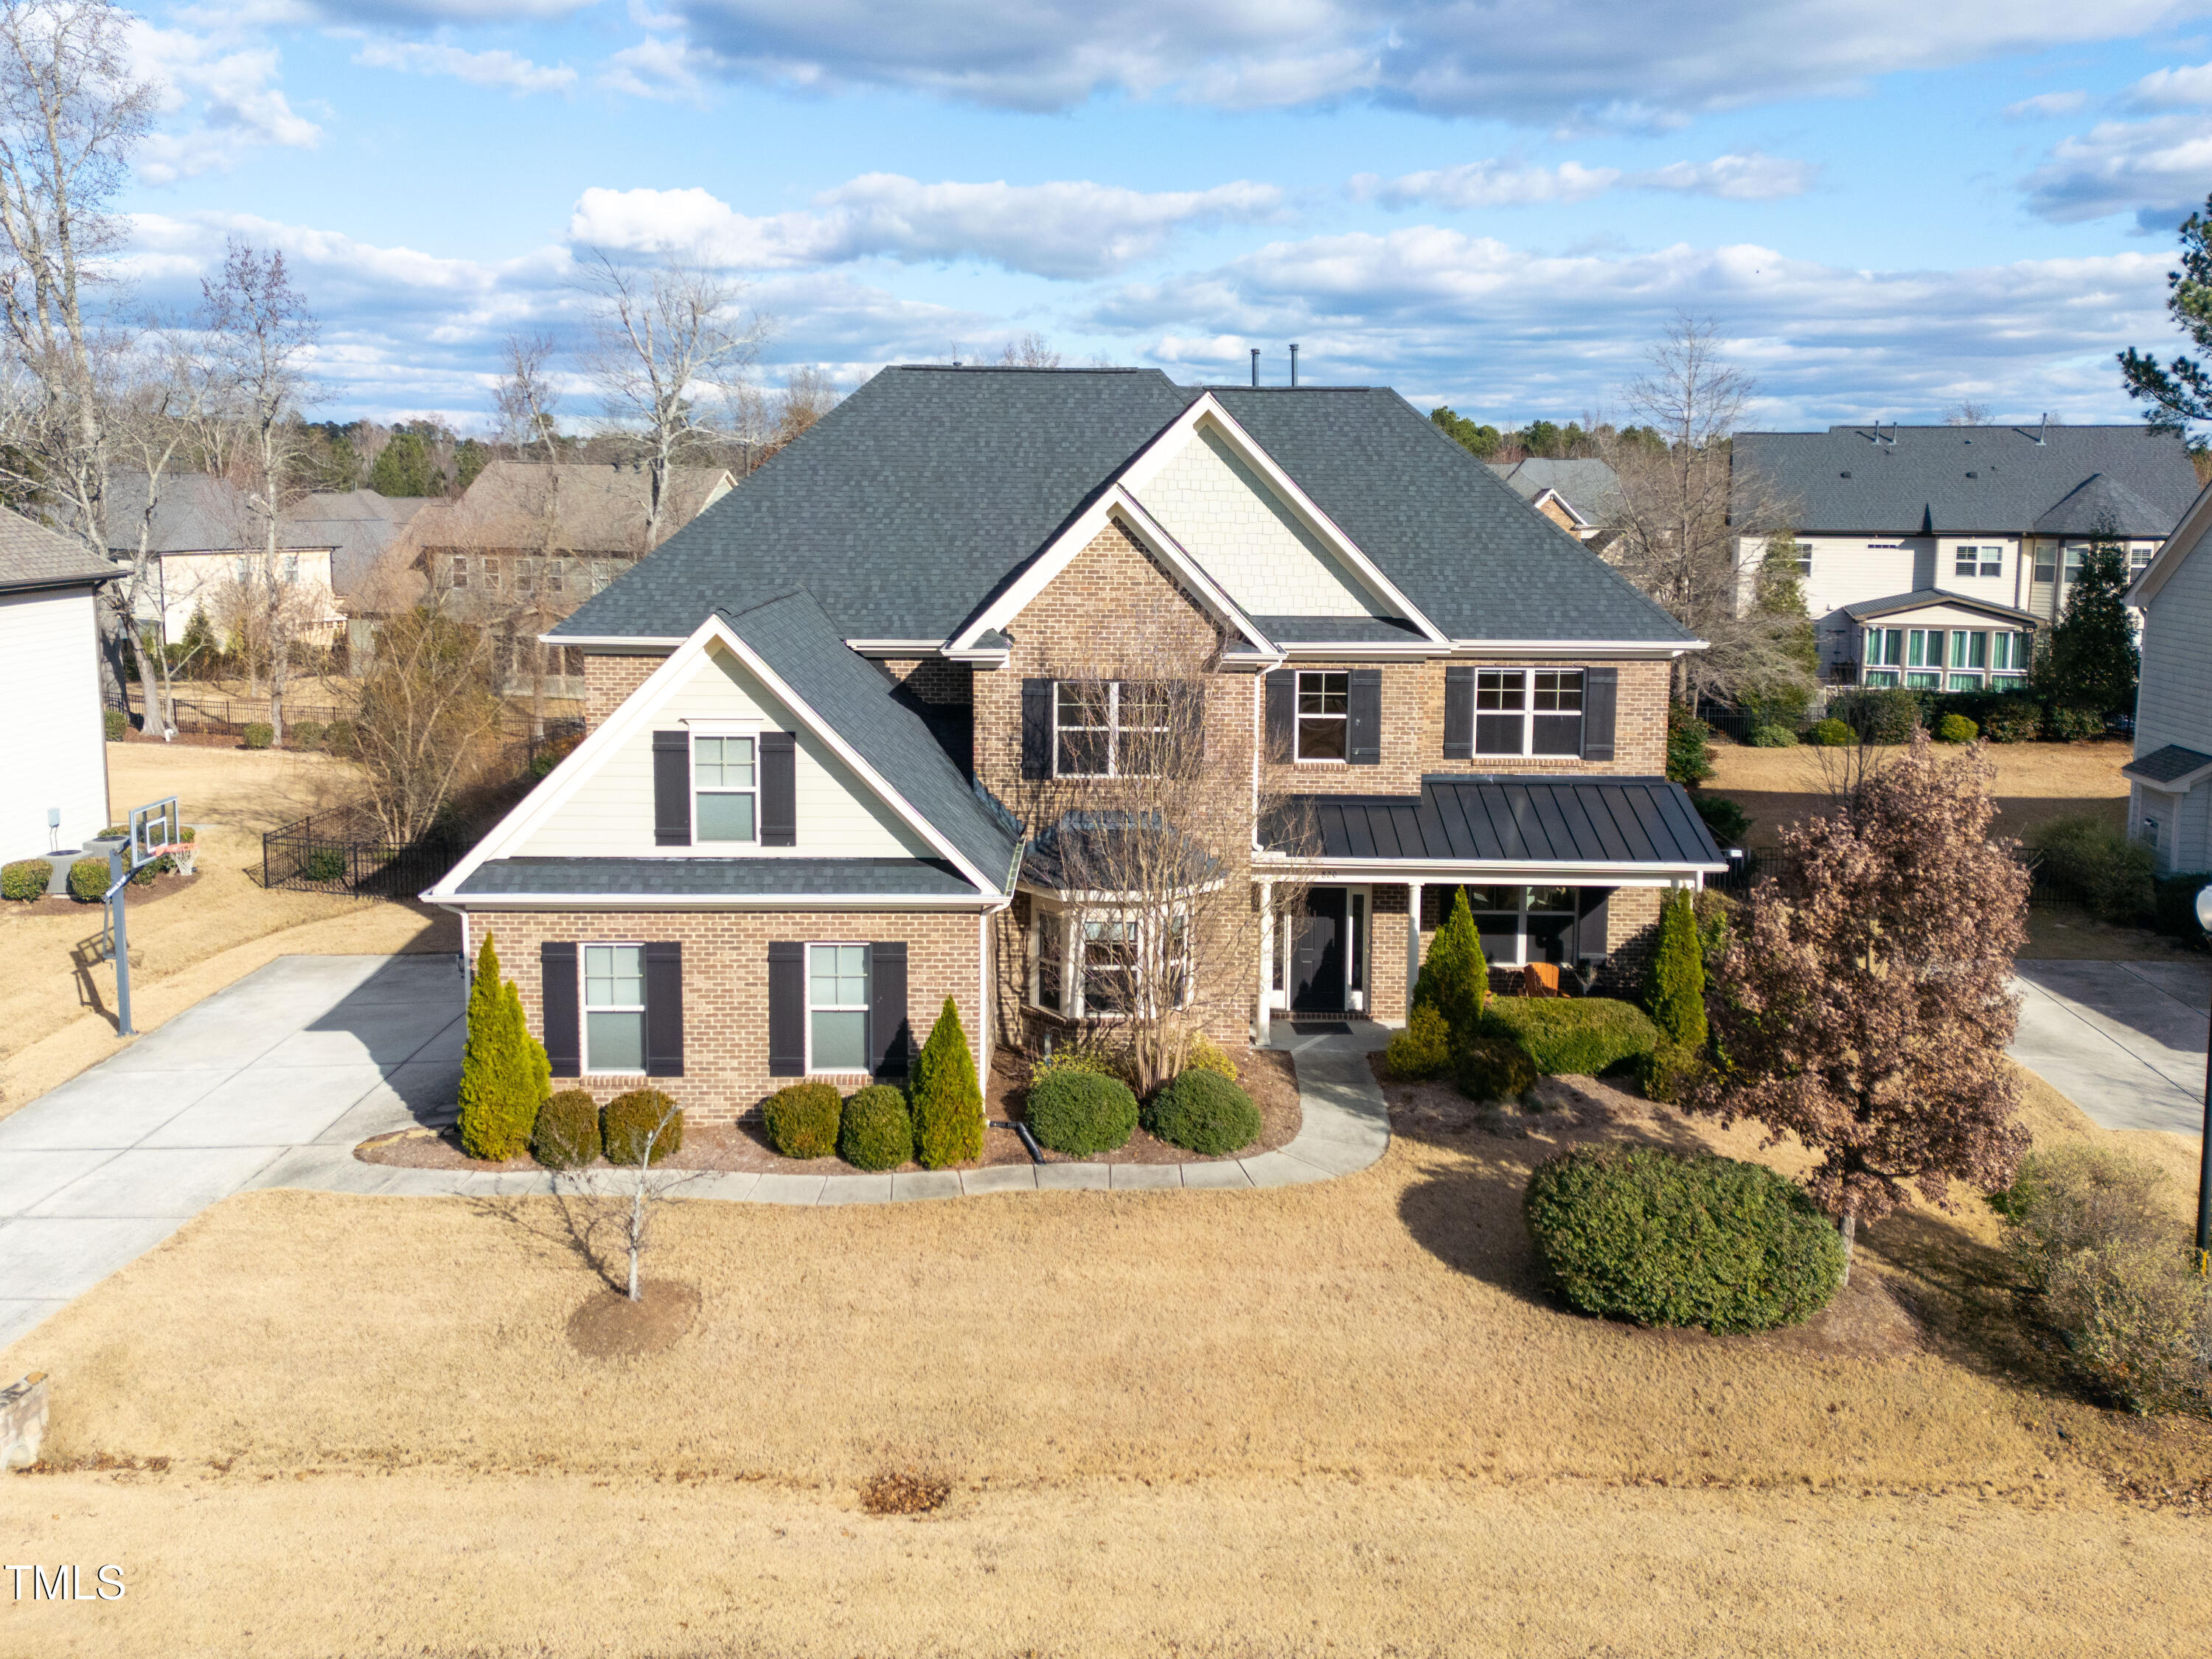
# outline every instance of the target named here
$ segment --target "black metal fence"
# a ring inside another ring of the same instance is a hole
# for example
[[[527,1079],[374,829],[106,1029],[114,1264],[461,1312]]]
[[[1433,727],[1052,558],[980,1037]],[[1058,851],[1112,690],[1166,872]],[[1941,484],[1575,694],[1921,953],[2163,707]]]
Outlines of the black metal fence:
[[[1778,849],[1738,849],[1729,852],[1729,868],[1724,874],[1709,879],[1708,884],[1734,897],[1744,896],[1761,877],[1780,873],[1784,861]]]
[[[356,808],[313,815],[263,835],[264,887],[299,891],[340,892],[389,899],[410,898],[445,876],[466,848],[465,837],[438,829],[410,842],[386,841],[373,816]]]

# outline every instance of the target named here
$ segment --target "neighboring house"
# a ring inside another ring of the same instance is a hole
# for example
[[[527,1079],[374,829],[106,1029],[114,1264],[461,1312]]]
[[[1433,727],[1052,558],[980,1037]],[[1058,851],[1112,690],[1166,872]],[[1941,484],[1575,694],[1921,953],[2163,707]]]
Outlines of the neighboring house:
[[[1117,947],[1113,899],[1067,880],[1070,838],[1129,821],[1091,810],[1121,773],[1139,775],[1156,685],[1101,675],[1099,664],[1200,664],[1178,693],[1201,721],[1208,772],[1237,803],[1209,855],[1267,919],[1246,960],[1194,962],[1215,1039],[1241,1048],[1281,1012],[1403,1019],[1410,981],[1456,886],[1469,886],[1492,963],[1601,963],[1625,978],[1648,947],[1662,893],[1726,867],[1685,794],[1663,777],[1670,663],[1700,643],[1388,389],[1184,387],[1152,371],[904,368],[882,371],[760,472],[552,630],[549,641],[583,655],[589,735],[426,896],[461,913],[469,951],[490,933],[560,1074],[611,1090],[647,1075],[707,1115],[730,1117],[798,1075],[897,1075],[948,996],[986,1063],[999,1042],[1030,1047],[1100,1015],[1091,971]],[[1297,878],[1300,903],[1279,904],[1275,884]]]
[[[0,792],[0,860],[80,847],[109,823],[96,599],[99,586],[118,579],[114,568],[84,548],[13,513],[0,508],[0,702],[15,713],[6,745],[7,781]]]
[[[1596,459],[1552,459],[1530,457],[1514,463],[1491,463],[1491,469],[1540,513],[1586,544],[1603,536],[1620,501],[1620,482],[1613,467]]]
[[[2134,759],[2121,769],[2130,781],[2129,821],[2131,834],[2152,851],[2160,874],[2212,871],[2212,489],[2200,493],[2159,554],[2140,574],[2128,593],[2130,601],[2142,610],[2142,665],[2134,737]]]
[[[155,498],[148,544],[152,556],[146,592],[139,604],[138,625],[159,625],[166,641],[181,638],[197,610],[220,632],[223,595],[233,585],[257,579],[265,556],[265,530],[244,491],[223,477],[201,472],[163,477]],[[303,635],[328,643],[345,620],[339,608],[333,556],[350,543],[356,526],[320,518],[326,503],[349,501],[349,496],[307,496],[280,522],[276,579],[299,589]],[[118,474],[111,480],[107,497],[108,544],[116,560],[127,562],[137,557],[149,489],[145,474]]]
[[[437,592],[452,614],[499,630],[502,689],[515,690],[538,663],[537,638],[651,551],[647,542],[648,478],[643,469],[629,465],[538,464],[501,460],[489,464],[456,501],[439,503],[416,520],[408,537],[416,580],[402,595],[408,605],[425,591]],[[657,538],[663,542],[729,491],[735,480],[721,467],[677,467],[669,475]],[[583,695],[580,664],[568,657],[547,664],[543,694],[568,698]]]
[[[2004,687],[2025,672],[2035,631],[2057,620],[2087,550],[2103,535],[2126,547],[2132,570],[2146,568],[2198,488],[2194,467],[2180,440],[2137,426],[1834,426],[1821,433],[1740,433],[1732,449],[1740,501],[1755,489],[1789,504],[1825,681],[1964,690]],[[1742,555],[1747,581],[1765,552],[1765,542],[1747,537]]]

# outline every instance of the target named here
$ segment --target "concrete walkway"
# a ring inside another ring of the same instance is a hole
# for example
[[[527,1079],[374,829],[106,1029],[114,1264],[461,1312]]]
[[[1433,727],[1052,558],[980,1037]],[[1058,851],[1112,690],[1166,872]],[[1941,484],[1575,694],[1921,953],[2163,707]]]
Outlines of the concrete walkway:
[[[2212,1010],[2212,959],[2134,962],[2057,960],[2021,962],[2014,986],[2024,1001],[2011,1056],[2039,1074],[2108,1129],[2161,1129],[2197,1136],[2203,1123],[2209,1008]]]
[[[0,1347],[168,1236],[198,1211],[241,1189],[280,1187],[393,1196],[550,1194],[550,1174],[407,1170],[357,1161],[352,1148],[369,1135],[453,1120],[465,1025],[465,981],[451,956],[282,957],[179,1016],[120,1054],[0,1121]],[[1024,1190],[1248,1189],[1325,1180],[1374,1164],[1389,1144],[1387,1107],[1365,1058],[1389,1034],[1361,1025],[1350,1036],[1281,1036],[1275,1046],[1296,1055],[1304,1122],[1285,1147],[1243,1158],[1171,1165],[1060,1163],[957,1171],[836,1175],[714,1173],[684,1183],[680,1196],[800,1205],[901,1201]]]
[[[284,957],[183,1012],[111,1059],[0,1120],[0,1346],[163,1239],[204,1207],[246,1187],[283,1183],[289,1167],[319,1168],[368,1135],[406,1127],[441,1109],[449,1115],[459,1082],[465,985],[453,957]]]

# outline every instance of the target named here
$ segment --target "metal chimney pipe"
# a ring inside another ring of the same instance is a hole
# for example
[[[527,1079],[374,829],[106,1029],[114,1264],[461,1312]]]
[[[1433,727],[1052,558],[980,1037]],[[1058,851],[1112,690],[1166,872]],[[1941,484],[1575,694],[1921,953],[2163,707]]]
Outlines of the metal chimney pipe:
[[[1294,388],[1297,386],[1297,357],[1299,347],[1297,343],[1291,343],[1289,348],[1290,363],[1290,386]]]
[[[1250,351],[1250,367],[1251,384],[1255,389],[1260,384],[1260,369],[1259,366],[1260,349],[1253,348]]]

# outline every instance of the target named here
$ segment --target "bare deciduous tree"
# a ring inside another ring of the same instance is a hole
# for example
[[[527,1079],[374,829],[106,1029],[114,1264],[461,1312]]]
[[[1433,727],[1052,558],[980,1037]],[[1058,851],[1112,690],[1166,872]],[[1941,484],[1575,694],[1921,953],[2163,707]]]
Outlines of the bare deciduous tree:
[[[533,447],[542,450],[544,459],[550,463],[559,459],[557,428],[554,418],[560,396],[546,371],[556,347],[550,333],[527,334],[509,334],[503,348],[503,370],[495,387],[494,400],[500,438],[521,459]]]
[[[1791,1135],[1821,1158],[1808,1180],[1813,1199],[1840,1224],[1848,1253],[1858,1221],[1876,1221],[1918,1194],[1947,1208],[1954,1180],[1992,1189],[2007,1182],[2028,1138],[2014,1118],[2021,1086],[2004,1051],[2014,1031],[2019,1001],[2008,988],[2014,953],[2024,940],[2028,877],[2013,842],[1991,840],[1990,764],[1981,744],[1957,761],[1938,760],[1923,731],[1902,758],[1865,779],[1852,798],[1832,812],[1783,831],[1784,874],[1759,883],[1739,914],[1708,1000],[1717,1052],[1725,1058],[1685,1103],[1692,1109],[1763,1123],[1771,1146]]]
[[[1607,558],[1709,647],[1676,659],[1673,689],[1678,700],[1692,703],[1701,693],[1731,700],[1746,686],[1774,687],[1806,678],[1791,649],[1794,620],[1770,616],[1757,605],[1741,563],[1747,546],[1762,555],[1764,538],[1791,522],[1785,503],[1764,479],[1731,468],[1731,438],[1753,392],[1751,380],[1723,362],[1712,325],[1679,318],[1650,353],[1650,372],[1626,388],[1624,401],[1660,436],[1661,443],[1612,433],[1601,446],[1620,478],[1620,491],[1608,514]]]
[[[641,453],[649,483],[646,501],[647,549],[659,544],[671,472],[689,452],[725,441],[712,408],[719,403],[725,426],[766,331],[760,319],[741,317],[742,286],[674,259],[647,274],[619,264],[599,252],[586,265],[585,287],[593,300],[596,343],[587,361],[610,417],[625,428]]]
[[[110,403],[111,447],[115,459],[144,480],[136,525],[110,524],[118,547],[136,541],[125,592],[125,611],[135,626],[153,598],[153,527],[167,485],[178,465],[197,456],[197,436],[207,389],[206,364],[184,331],[154,323],[140,337]],[[166,617],[158,612],[151,651],[141,639],[137,654],[146,728],[168,739],[175,735]]]
[[[496,739],[501,709],[491,684],[490,642],[483,630],[447,616],[433,599],[382,623],[377,630],[374,665],[361,683],[355,717],[356,751],[368,779],[368,799],[386,840],[410,842],[432,826],[456,791],[478,775]]]
[[[1057,368],[1062,364],[1061,354],[1041,334],[1031,331],[1006,343],[999,360],[1002,366],[1036,368]]]

